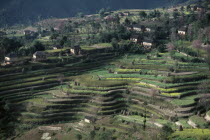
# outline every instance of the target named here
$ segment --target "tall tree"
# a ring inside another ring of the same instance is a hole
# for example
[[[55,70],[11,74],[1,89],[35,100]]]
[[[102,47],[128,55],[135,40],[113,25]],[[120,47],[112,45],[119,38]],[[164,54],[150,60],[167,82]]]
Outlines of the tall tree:
[[[196,49],[197,49],[198,57],[200,55],[200,51],[202,43],[201,40],[195,40],[192,42],[192,46]]]
[[[141,11],[140,10],[139,15],[141,18],[146,18],[147,14],[145,11]]]

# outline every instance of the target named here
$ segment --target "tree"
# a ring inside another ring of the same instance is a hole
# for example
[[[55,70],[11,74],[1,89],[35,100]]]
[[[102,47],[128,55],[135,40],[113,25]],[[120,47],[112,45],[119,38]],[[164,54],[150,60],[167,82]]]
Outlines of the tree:
[[[171,29],[170,40],[173,42],[177,41],[178,38],[176,29],[174,28]]]
[[[84,17],[84,13],[80,12],[78,14],[77,12],[77,17],[82,18]]]
[[[146,18],[147,14],[145,11],[140,11],[139,14],[140,17],[145,18]]]
[[[44,51],[45,49],[44,45],[39,41],[34,41],[32,46],[34,47],[36,51]]]
[[[182,5],[180,9],[183,13],[184,10],[184,7]]]
[[[116,38],[113,38],[111,43],[113,48],[116,49],[118,48],[118,43]]]
[[[4,56],[6,53],[14,52],[18,50],[22,45],[20,42],[14,39],[5,38],[1,38],[3,39],[0,39],[0,44],[1,52]]]
[[[152,95],[152,105],[155,101],[155,97],[158,92],[158,90],[153,88],[150,90],[150,94]]]
[[[208,27],[204,29],[204,34],[203,32],[204,36],[204,43],[208,43],[209,45],[210,41],[210,27]]]
[[[82,139],[82,135],[80,134],[76,134],[76,138],[77,140],[81,140]]]
[[[195,40],[192,42],[192,46],[196,49],[197,49],[198,57],[200,55],[200,51],[202,43],[200,40]]]
[[[173,14],[174,19],[178,19],[177,18],[179,15],[180,14],[176,11],[174,11]]]
[[[207,81],[203,81],[198,85],[197,89],[198,87],[198,91],[197,92],[199,96],[200,94],[200,101],[199,99],[198,109],[200,107],[204,107],[207,111],[209,108],[209,103],[210,101],[208,93],[209,93],[209,82]]]
[[[147,102],[145,102],[143,103],[144,109],[144,114],[143,127],[144,132],[146,128],[147,114],[147,109],[146,111]]]
[[[174,53],[175,49],[175,47],[173,43],[168,43],[166,46],[167,49],[170,53],[171,58],[172,57]]]
[[[166,46],[167,50],[170,52],[175,50],[175,47],[173,43],[168,43]]]
[[[56,33],[53,33],[50,37],[51,40],[54,40],[58,38],[56,37],[60,36]]]
[[[130,21],[127,17],[124,22],[125,25],[128,26],[132,23]]]
[[[186,8],[188,12],[189,11],[191,10],[191,6],[189,5],[188,4]]]
[[[208,45],[206,49],[206,54],[207,52],[205,59],[205,60],[208,65],[210,71],[210,46]]]
[[[187,32],[188,40],[191,41],[192,41],[193,37],[193,28],[191,23],[188,27]]]
[[[163,126],[162,129],[161,138],[165,140],[167,140],[169,135],[171,135],[173,133],[173,129],[168,125],[170,124],[167,124]]]
[[[64,75],[62,74],[58,76],[58,82],[59,80],[61,87],[60,85],[60,90],[62,90],[62,87],[64,79]]]
[[[100,17],[103,18],[105,15],[105,9],[103,7],[99,12]]]

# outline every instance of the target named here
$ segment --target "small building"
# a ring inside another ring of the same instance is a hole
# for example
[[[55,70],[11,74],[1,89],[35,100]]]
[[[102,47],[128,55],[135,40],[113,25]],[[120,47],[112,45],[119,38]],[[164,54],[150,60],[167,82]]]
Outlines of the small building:
[[[17,54],[13,53],[11,53],[5,56],[5,64],[8,65],[12,64],[18,61],[18,57]]]
[[[152,48],[154,45],[154,41],[151,39],[144,39],[142,43],[143,46],[148,49]]]
[[[60,21],[57,23],[56,24],[53,29],[55,29],[53,30],[59,32],[62,31],[65,25],[65,21]]]
[[[145,29],[146,32],[151,32],[153,30],[151,28],[147,27]]]
[[[187,31],[187,28],[186,27],[182,27],[178,30],[178,34],[181,35],[186,35]]]
[[[174,12],[178,12],[178,9],[176,8],[173,9]]]
[[[133,30],[138,32],[145,31],[145,26],[139,25],[133,25]]]
[[[130,12],[124,12],[123,14],[124,16],[128,16],[131,15]]]
[[[60,45],[55,45],[53,48],[54,50],[61,49],[64,47]]]
[[[71,47],[70,52],[72,53],[70,54],[79,55],[81,51],[81,48],[78,44],[77,46]]]
[[[119,11],[118,16],[123,17],[124,15],[124,13],[120,12]]]
[[[40,61],[47,60],[47,54],[43,51],[38,51],[34,53],[33,56],[33,60],[36,61]]]
[[[95,123],[97,119],[95,117],[91,116],[85,116],[84,122],[85,121],[87,123]]]
[[[197,6],[197,9],[195,10],[200,11],[205,11],[205,8],[202,6]]]
[[[112,15],[107,15],[109,16],[104,17],[104,20],[111,22],[115,22],[116,21],[116,17]]]
[[[197,6],[191,6],[191,10],[194,11],[198,10],[197,9]]]
[[[141,43],[142,39],[141,39],[140,35],[133,35],[130,37],[130,41],[131,41],[135,43]]]
[[[24,35],[32,35],[36,32],[30,30],[24,30]]]

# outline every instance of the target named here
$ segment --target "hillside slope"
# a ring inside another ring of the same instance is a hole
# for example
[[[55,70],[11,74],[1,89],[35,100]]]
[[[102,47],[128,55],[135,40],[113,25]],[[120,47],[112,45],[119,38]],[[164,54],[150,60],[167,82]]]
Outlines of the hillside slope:
[[[187,1],[188,0],[128,0],[87,0],[69,0],[35,0],[37,1],[29,0],[25,1],[25,0],[4,0],[0,2],[0,23],[1,25],[8,24],[14,24],[26,22],[30,20],[34,20],[41,16],[42,18],[51,17],[65,17],[74,16],[76,13],[81,12],[88,14],[95,13],[104,7],[108,7],[114,10],[117,9],[131,9],[135,8],[144,9],[160,7]]]

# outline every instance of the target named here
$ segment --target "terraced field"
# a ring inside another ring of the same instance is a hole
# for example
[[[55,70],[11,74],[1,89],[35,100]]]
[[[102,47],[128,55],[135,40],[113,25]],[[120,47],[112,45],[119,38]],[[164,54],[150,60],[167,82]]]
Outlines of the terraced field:
[[[172,59],[169,55],[169,53],[161,53],[158,58],[156,55],[148,57],[147,55],[126,55],[121,58],[111,62],[104,70],[93,71],[84,77],[85,76],[77,76],[74,80],[78,85],[69,87],[69,91],[80,92],[82,94],[86,92],[92,92],[98,94],[109,94],[105,92],[97,92],[101,90],[106,91],[106,86],[110,84],[114,87],[116,81],[118,83],[116,88],[118,88],[119,84],[123,84],[127,83],[126,90],[123,95],[125,101],[126,107],[121,109],[119,118],[132,122],[140,117],[141,123],[143,123],[142,117],[147,116],[150,123],[159,127],[161,127],[166,124],[168,119],[174,121],[173,126],[181,125],[186,128],[193,127],[192,123],[189,123],[191,116],[199,117],[195,115],[200,111],[204,110],[198,108],[199,104],[199,100],[203,98],[202,90],[198,87],[206,84],[205,91],[209,91],[209,81],[209,73],[207,65],[202,62],[200,63],[182,62],[176,59]],[[197,126],[202,128],[204,124],[208,124],[204,119],[204,113],[201,117],[204,121],[202,125],[197,124]],[[134,120],[132,121],[132,115],[137,115]],[[108,103],[110,106],[115,107],[112,103]],[[194,119],[195,124],[199,122],[195,119]],[[153,121],[155,117],[157,121]],[[105,102],[100,100],[101,103]],[[117,112],[113,112],[114,115]]]
[[[66,61],[62,63],[58,67],[58,63],[47,63],[45,67],[39,68],[37,67],[30,71],[20,72],[20,68],[16,67],[17,72],[12,71],[8,68],[1,69],[0,88],[0,97],[2,105],[10,103],[15,111],[18,121],[24,129],[28,129],[35,126],[79,121],[88,116],[96,118],[104,116],[114,116],[116,120],[143,125],[146,119],[147,127],[162,127],[166,124],[170,124],[175,130],[177,126],[181,125],[185,128],[204,128],[208,127],[209,117],[204,108],[200,104],[201,99],[206,98],[210,88],[209,84],[210,80],[209,78],[210,74],[207,64],[203,63],[182,62],[178,59],[170,57],[169,53],[159,53],[158,56],[152,53],[148,55],[127,54],[119,57],[112,53],[101,54],[89,56],[88,61],[83,58],[72,58],[71,62]],[[122,127],[117,128],[124,132],[127,130]],[[30,67],[37,64],[28,64],[26,68]],[[106,127],[116,127],[115,124]]]

